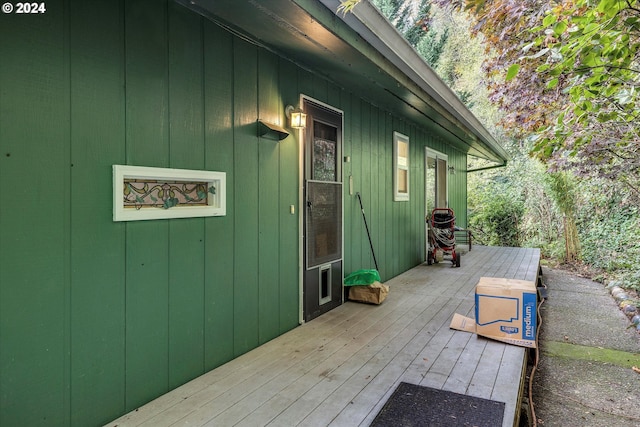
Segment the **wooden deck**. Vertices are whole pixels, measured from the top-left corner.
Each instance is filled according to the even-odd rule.
[[[452,268],[449,261],[430,266],[423,264],[387,282],[391,289],[387,300],[379,306],[349,302],[188,383],[112,422],[108,426],[166,426],[170,425],[207,426],[368,426],[400,381],[423,385],[505,402],[506,406],[503,426],[512,426],[518,418],[523,376],[526,366],[526,349],[485,339],[469,333],[451,330],[449,324],[454,313],[473,316],[475,284],[481,276],[537,280],[540,253],[537,249],[505,248],[474,246],[472,251],[462,257],[462,268]]]

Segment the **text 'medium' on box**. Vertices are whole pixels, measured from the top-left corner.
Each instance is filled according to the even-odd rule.
[[[537,290],[535,282],[513,279],[486,277],[481,277],[476,287],[475,296],[475,313],[476,333],[482,336],[525,347],[536,347],[537,315]]]
[[[477,335],[519,346],[535,348],[537,331],[537,290],[535,282],[512,279],[487,277],[482,277],[476,285],[475,294],[475,319],[469,318],[459,314],[454,314],[449,328],[463,331],[476,333]]]

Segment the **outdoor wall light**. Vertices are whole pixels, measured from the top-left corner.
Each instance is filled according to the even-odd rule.
[[[296,108],[290,105],[288,105],[285,110],[286,116],[290,120],[290,124],[291,128],[298,129],[304,129],[306,126],[306,115],[300,108]]]
[[[280,141],[284,139],[290,135],[288,131],[282,127],[272,123],[267,122],[263,120],[258,120],[258,135],[261,137],[266,138],[271,140]]]
[[[453,166],[448,166],[449,173],[452,175],[454,175],[456,172],[455,167]]]

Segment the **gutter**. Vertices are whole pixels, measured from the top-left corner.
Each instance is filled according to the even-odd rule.
[[[495,165],[479,168],[466,170],[467,173],[477,172],[482,171],[489,170],[497,168],[506,167],[507,165],[507,161],[505,160],[506,161],[502,164]]]

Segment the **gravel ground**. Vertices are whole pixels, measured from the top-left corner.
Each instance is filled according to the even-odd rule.
[[[547,299],[541,308],[542,320],[539,339],[540,355],[533,382],[533,401],[537,426],[571,426],[634,427],[640,426],[640,374],[633,370],[634,365],[640,369],[640,335],[633,329],[629,329],[630,321],[620,310],[604,285],[559,269],[543,268],[543,280],[547,287]],[[532,426],[534,419],[530,416],[529,420]]]

